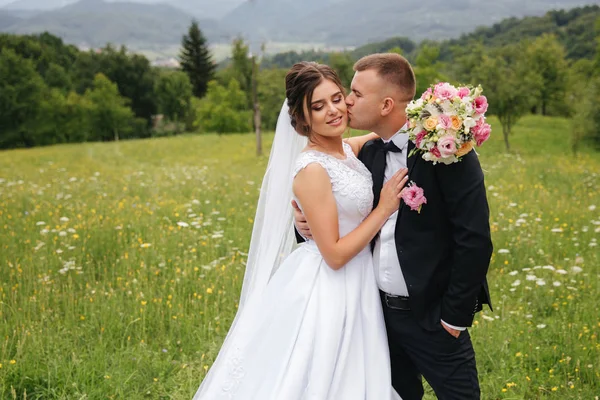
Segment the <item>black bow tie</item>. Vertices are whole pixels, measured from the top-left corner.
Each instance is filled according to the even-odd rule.
[[[397,152],[399,153],[403,151],[395,145],[393,141],[389,141],[389,142],[383,144],[382,149],[386,152]]]

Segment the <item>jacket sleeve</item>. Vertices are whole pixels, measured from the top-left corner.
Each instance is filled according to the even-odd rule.
[[[491,238],[489,222],[489,208],[486,195],[483,172],[475,151],[470,151],[460,162],[447,165],[436,165],[434,169],[451,226],[453,245],[452,263],[450,281],[442,302],[441,319],[449,324],[462,327],[471,326],[477,306],[478,296],[485,281],[493,248]]]

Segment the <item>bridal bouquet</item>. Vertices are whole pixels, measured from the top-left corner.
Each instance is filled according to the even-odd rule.
[[[413,152],[422,153],[423,160],[448,164],[460,161],[461,157],[473,149],[473,144],[479,146],[489,138],[491,131],[490,125],[486,123],[484,115],[488,107],[487,99],[483,95],[481,86],[473,87],[456,87],[448,83],[443,82],[432,86],[418,99],[409,103],[406,109],[409,129],[409,138],[416,144]]]

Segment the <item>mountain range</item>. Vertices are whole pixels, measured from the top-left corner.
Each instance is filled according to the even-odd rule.
[[[541,15],[551,9],[567,9],[596,2],[597,0],[499,0],[492,1],[470,0],[421,0],[417,2],[405,0],[248,0],[131,0],[127,2],[94,0],[0,0],[0,31],[16,33],[33,33],[47,31],[62,37],[67,42],[97,47],[107,43],[124,44],[134,48],[151,48],[156,46],[177,45],[188,28],[192,18],[198,19],[201,28],[211,43],[230,43],[233,38],[240,35],[255,44],[266,42],[310,43],[335,46],[355,46],[396,36],[406,36],[413,40],[453,38],[474,30],[479,26],[489,26],[505,18],[532,15]]]
[[[67,42],[88,47],[103,47],[106,43],[125,44],[136,49],[177,44],[190,25],[193,16],[179,9],[166,4],[145,4],[129,2],[110,3],[100,0],[83,0],[57,9],[40,13],[31,17],[18,19],[8,27],[4,26],[4,30],[12,33],[23,34],[48,31],[62,38]],[[216,21],[211,19],[200,19],[199,23],[204,33],[211,42],[229,41],[229,38]],[[0,12],[0,29],[2,29],[3,14]],[[10,20],[10,12],[3,15]]]
[[[498,0],[492,1],[470,0],[422,0],[418,1],[396,0],[325,0],[319,1],[307,0],[300,5],[292,0],[256,0],[243,4],[226,15],[221,21],[228,26],[237,26],[247,36],[254,40],[296,41],[300,37],[306,42],[312,42],[354,46],[395,36],[405,36],[414,40],[431,39],[447,39],[472,31],[477,27],[491,25],[507,17],[521,17],[531,15],[541,15],[551,9],[568,8],[590,4],[594,0]]]

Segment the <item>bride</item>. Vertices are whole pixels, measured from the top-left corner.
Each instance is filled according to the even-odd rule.
[[[348,121],[343,88],[338,76],[329,66],[303,62],[293,66],[286,76],[286,100],[280,113],[270,157],[259,200],[238,312],[216,360],[193,399],[288,400],[391,400],[400,398],[392,388],[387,339],[378,290],[375,280],[369,244],[388,218],[399,206],[399,194],[406,182],[406,170],[400,170],[383,187],[379,204],[372,210],[373,199],[371,174],[355,155],[372,135],[342,140]],[[291,252],[294,240],[290,202],[292,195],[303,211],[312,230],[313,238]]]

